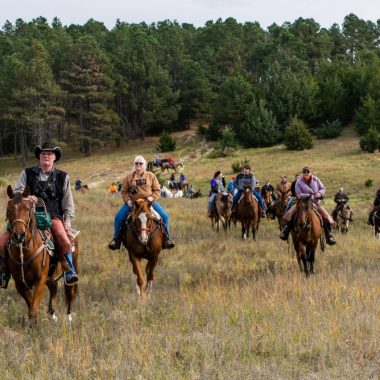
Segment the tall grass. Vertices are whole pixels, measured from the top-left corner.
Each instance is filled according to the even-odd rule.
[[[80,277],[79,297],[74,305],[75,317],[72,328],[65,322],[63,297],[58,297],[60,320],[55,324],[46,316],[47,296],[41,306],[39,325],[31,331],[27,326],[26,306],[13,286],[0,293],[1,374],[3,378],[35,379],[66,378],[91,379],[106,378],[159,379],[375,379],[380,377],[380,289],[379,242],[365,223],[366,215],[373,192],[364,187],[364,179],[379,172],[379,158],[359,153],[356,137],[345,135],[334,142],[326,142],[309,152],[287,153],[282,147],[242,151],[240,157],[249,157],[255,171],[260,179],[270,178],[273,182],[283,173],[290,175],[304,164],[312,165],[328,188],[328,194],[332,195],[341,183],[350,192],[355,219],[347,236],[337,235],[338,244],[316,254],[316,275],[308,279],[300,274],[292,248],[278,239],[279,230],[275,221],[261,220],[257,242],[240,240],[240,228],[232,228],[227,234],[214,232],[206,215],[206,200],[169,199],[161,201],[170,214],[177,247],[171,251],[163,251],[156,269],[154,291],[144,305],[134,293],[135,279],[126,251],[110,252],[106,246],[112,235],[113,217],[121,203],[120,198],[106,193],[109,178],[124,173],[138,147],[124,155],[120,152],[114,157],[98,156],[95,160],[83,159],[61,165],[74,177],[91,176],[92,182],[99,182],[105,176],[107,181],[86,193],[74,192],[77,210],[76,224],[81,228]],[[185,162],[185,173],[205,190],[208,176],[220,168],[229,174],[230,160],[213,161],[197,155]],[[178,153],[186,157],[188,146]],[[327,208],[331,210],[332,202],[326,199]],[[18,170],[12,170],[13,180]]]

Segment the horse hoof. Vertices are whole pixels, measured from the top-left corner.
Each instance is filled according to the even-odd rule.
[[[147,287],[147,293],[151,293],[153,289],[153,281],[149,281]]]
[[[57,313],[53,313],[51,316],[52,320],[55,322],[59,321],[58,320],[58,316],[55,314]]]
[[[67,319],[69,323],[70,324],[71,324],[73,320],[71,313],[67,315]]]
[[[140,288],[136,283],[136,287],[135,290],[137,295],[141,295],[141,291]]]

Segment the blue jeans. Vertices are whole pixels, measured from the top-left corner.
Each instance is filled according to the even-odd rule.
[[[118,211],[115,217],[114,224],[114,237],[116,237],[121,228],[123,223],[126,219],[131,209],[127,204],[124,204]],[[161,217],[165,227],[165,231],[168,236],[169,234],[169,217],[166,211],[160,206],[158,202],[154,201],[156,202],[153,202],[153,208],[160,216]]]
[[[289,197],[285,210],[285,213],[290,209],[295,199],[295,197],[291,197],[293,196]]]
[[[266,210],[266,207],[264,203],[263,199],[259,193],[254,189],[252,191],[253,194],[257,199],[259,203],[262,210]],[[241,190],[239,189],[236,193],[233,199],[233,203],[232,208],[237,203],[240,197],[243,190]]]

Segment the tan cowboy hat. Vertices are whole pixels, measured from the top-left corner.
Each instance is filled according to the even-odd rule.
[[[44,142],[42,145],[42,146],[37,145],[35,148],[34,153],[35,153],[35,157],[39,160],[41,152],[44,151],[51,151],[55,153],[56,157],[56,158],[54,162],[58,162],[62,155],[62,150],[60,147],[52,145],[54,144],[50,142]]]

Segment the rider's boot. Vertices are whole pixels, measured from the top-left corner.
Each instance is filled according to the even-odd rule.
[[[108,247],[111,250],[116,250],[120,249],[123,238],[123,232],[124,232],[123,228],[121,228],[114,238],[109,242]]]
[[[0,256],[0,288],[6,289],[8,286],[9,281],[10,279],[10,275],[8,267],[7,267],[5,258],[2,256]]]
[[[232,221],[236,221],[237,220],[236,213],[236,204],[232,206],[231,211],[231,216],[230,216]]]
[[[64,271],[64,280],[66,285],[72,286],[78,283],[79,281],[78,275],[76,274],[73,262],[73,257],[71,252],[64,255],[68,267],[69,268]]]
[[[163,249],[171,249],[175,247],[175,243],[174,241],[168,233],[164,233],[163,245]]]
[[[279,237],[280,237],[281,240],[287,241],[292,227],[292,222],[287,222],[287,223],[283,225],[283,228],[281,233]]]
[[[332,234],[331,229],[332,231],[332,227],[328,222],[324,222],[323,225],[323,226],[325,233],[326,237],[326,241],[328,245],[332,245],[336,244],[336,241]]]

